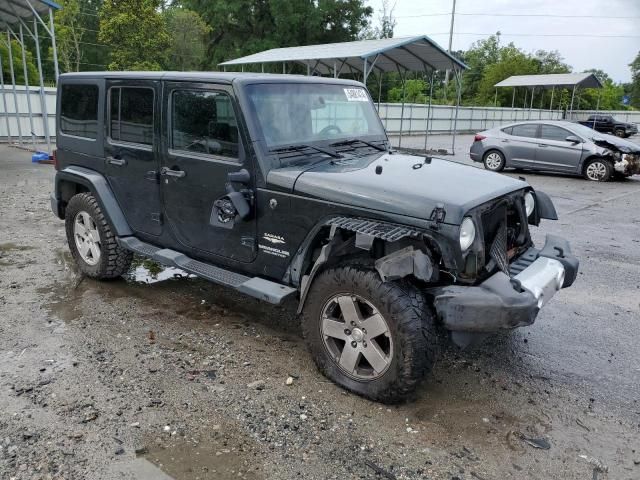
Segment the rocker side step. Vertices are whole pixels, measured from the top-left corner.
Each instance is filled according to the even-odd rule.
[[[212,265],[193,259],[179,252],[168,249],[162,249],[141,241],[134,237],[121,237],[117,240],[122,247],[152,259],[166,266],[173,266],[218,284],[231,287],[240,292],[270,303],[279,304],[288,296],[295,293],[296,289],[257,277],[249,277]]]

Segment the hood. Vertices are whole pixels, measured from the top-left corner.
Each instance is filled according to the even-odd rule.
[[[592,138],[592,141],[598,146],[609,149],[613,150],[617,150],[624,153],[640,153],[640,145],[628,140],[623,139],[613,135],[597,135]]]
[[[433,209],[441,202],[446,212],[445,223],[459,225],[468,210],[495,198],[529,186],[525,182],[503,175],[433,157],[430,162],[425,157],[395,153],[382,153],[364,157],[355,157],[323,162],[303,168],[286,168],[271,170],[267,180],[270,186],[291,191],[296,194],[340,204],[424,219],[428,219]]]

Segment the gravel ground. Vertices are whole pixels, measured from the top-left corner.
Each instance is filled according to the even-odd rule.
[[[306,351],[292,305],[271,307],[192,277],[179,276],[140,260],[125,279],[101,283],[78,276],[70,259],[62,223],[51,214],[48,201],[53,175],[51,166],[30,164],[27,152],[0,146],[0,459],[1,479],[344,479],[640,479],[640,359],[638,322],[640,318],[640,178],[600,185],[565,176],[526,175],[531,184],[551,195],[561,215],[560,222],[545,222],[535,234],[538,244],[548,232],[568,237],[583,264],[575,286],[559,293],[544,309],[533,326],[487,340],[483,345],[464,352],[449,346],[412,403],[388,407],[346,393],[318,374]]]

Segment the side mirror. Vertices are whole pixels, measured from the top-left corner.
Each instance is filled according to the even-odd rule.
[[[582,143],[582,140],[578,137],[574,135],[570,135],[565,138],[566,141],[571,143],[573,144]]]

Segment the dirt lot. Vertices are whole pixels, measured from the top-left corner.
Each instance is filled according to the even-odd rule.
[[[552,195],[562,219],[545,223],[534,236],[539,243],[548,232],[568,237],[583,266],[575,286],[558,294],[530,327],[492,339],[471,351],[449,347],[413,403],[389,407],[348,394],[327,381],[316,370],[307,354],[291,304],[278,309],[234,294],[195,278],[179,277],[140,261],[127,278],[102,284],[78,276],[69,257],[62,222],[52,216],[48,203],[53,167],[29,164],[29,154],[4,146],[0,148],[0,478],[5,479],[343,479],[640,479],[640,178],[600,185],[564,176],[526,175],[532,185]]]

